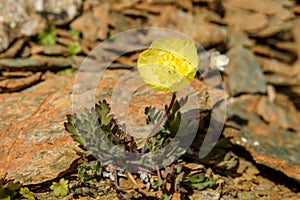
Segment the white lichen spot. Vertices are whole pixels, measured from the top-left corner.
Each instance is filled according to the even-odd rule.
[[[259,146],[261,144],[257,141],[254,141],[253,144],[255,146]]]
[[[243,137],[242,136],[241,141],[244,143],[248,142],[247,141],[247,139]]]

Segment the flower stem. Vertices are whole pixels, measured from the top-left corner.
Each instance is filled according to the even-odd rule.
[[[168,117],[171,111],[176,99],[176,92],[173,92],[171,101],[169,107],[167,109],[166,113],[167,117]]]

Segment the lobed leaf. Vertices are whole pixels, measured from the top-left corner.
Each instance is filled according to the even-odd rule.
[[[34,193],[30,191],[27,187],[23,188],[20,188],[20,189],[19,193],[25,198],[29,200],[35,200]]]
[[[64,179],[63,177],[62,179],[60,179],[59,183],[53,182],[51,186],[50,185],[50,189],[53,191],[53,195],[56,197],[63,197],[67,196],[68,192],[68,185],[69,181]]]

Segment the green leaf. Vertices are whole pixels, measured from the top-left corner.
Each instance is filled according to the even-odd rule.
[[[191,184],[192,187],[198,190],[202,190],[208,187],[212,187],[215,183],[212,179],[208,179],[206,182],[194,184]]]
[[[107,104],[105,100],[104,100],[101,102],[100,100],[99,104],[96,104],[96,111],[98,114],[101,120],[101,124],[105,126],[106,126],[110,123],[113,118],[113,115],[109,115],[110,109],[109,105]]]
[[[146,107],[145,110],[145,114],[147,115],[147,119],[146,123],[148,124],[153,123],[153,124],[158,121],[158,119],[162,117],[163,113],[162,111],[154,107]]]
[[[219,140],[215,146],[216,147],[223,148],[227,148],[227,149],[232,147],[231,142],[230,144],[230,139],[228,138],[223,138]]]
[[[162,195],[161,200],[171,200],[171,197],[167,195]]]
[[[6,176],[7,176],[7,173],[0,175],[0,186],[4,184]]]
[[[11,200],[11,198],[6,192],[3,186],[0,186],[0,200]]]
[[[64,179],[63,177],[62,179],[60,179],[59,183],[53,182],[50,188],[53,192],[53,195],[56,197],[63,197],[67,196],[68,192],[68,185],[69,181]]]
[[[191,187],[198,190],[202,190],[208,187],[212,187],[215,183],[215,181],[211,178],[207,178],[203,175],[205,174],[197,174],[199,175],[195,175],[190,178],[189,182]]]
[[[113,33],[109,32],[109,34],[108,39],[112,41],[116,40],[115,39],[115,35]]]
[[[64,125],[66,130],[74,135],[78,135],[78,132],[74,125],[74,124],[69,123],[65,122]]]
[[[16,189],[17,191],[20,187],[20,184],[15,182],[7,182],[4,180],[3,179],[3,184],[5,183],[5,185],[2,185],[0,187],[0,198],[1,200],[3,199],[8,200],[6,199],[11,199],[17,194]]]
[[[34,195],[34,193],[30,191],[26,186],[25,188],[21,188],[19,192],[23,197],[29,200],[35,200]]]
[[[80,53],[81,53],[82,49],[82,48],[79,42],[75,41],[77,42],[73,42],[69,44],[68,49],[68,54],[72,56],[72,55],[76,55]]]
[[[80,143],[82,149],[97,155],[97,157],[101,158],[101,161],[106,162],[110,159],[117,154],[119,155],[124,150],[132,152],[137,152],[137,146],[134,138],[120,128],[116,121],[113,119],[113,115],[108,113],[110,113],[110,108],[104,99],[97,104],[94,108],[89,109],[85,108],[83,113],[78,114],[74,114],[68,117],[68,122],[65,123],[66,130],[73,134],[72,135],[73,139]],[[114,144],[117,144],[112,146],[111,143],[106,143],[107,139]]]
[[[152,187],[155,189],[157,189],[163,185],[165,183],[162,181],[158,181],[154,184],[153,185]]]
[[[74,37],[79,38],[80,36],[80,32],[76,30],[71,28],[69,31],[69,33],[71,33]]]
[[[205,178],[204,175],[205,174],[197,174],[199,175],[195,175],[190,178],[190,183],[193,183],[191,184],[196,183],[203,182]]]
[[[16,190],[20,188],[20,184],[18,183],[7,183],[5,187],[7,189],[12,190]]]
[[[17,190],[19,189],[21,185],[19,183],[13,182],[9,182],[11,183],[7,183],[4,187],[6,191],[7,194],[11,197],[15,196],[17,194],[16,190]]]
[[[51,27],[43,30],[39,33],[38,34],[38,44],[47,46],[54,45],[55,45],[57,41],[56,32],[54,27]]]
[[[60,75],[67,74],[71,74],[77,71],[76,70],[75,68],[67,68],[65,69],[60,71],[56,74],[62,74]]]

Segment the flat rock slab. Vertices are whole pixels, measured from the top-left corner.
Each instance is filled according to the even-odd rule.
[[[7,178],[17,180],[25,184],[37,184],[54,178],[68,169],[71,165],[78,157],[73,149],[78,145],[73,141],[69,134],[64,131],[63,123],[65,120],[65,115],[71,111],[71,101],[70,97],[72,85],[72,76],[51,76],[45,81],[19,93],[3,94],[0,95],[0,111],[1,115],[0,136],[1,140],[0,149],[0,174],[7,172],[8,174]]]
[[[300,136],[299,125],[295,122],[299,121],[299,116],[295,109],[295,107],[288,99],[284,99],[283,96],[277,96],[274,102],[271,101],[266,97],[258,95],[244,95],[230,101],[227,108],[228,114],[227,128],[223,132],[226,137],[232,137],[232,142],[242,146],[250,152],[256,162],[277,170],[298,181],[300,181],[300,156],[298,152],[300,144],[299,138]]]
[[[43,82],[37,84],[21,92],[8,94],[9,93],[0,94],[0,114],[1,118],[0,131],[0,174],[8,173],[7,178],[16,180],[26,185],[31,184],[37,184],[51,180],[62,175],[70,169],[72,165],[79,158],[75,151],[78,145],[64,129],[63,123],[66,121],[66,115],[72,113],[71,98],[75,78],[75,74],[60,75],[46,74]],[[171,94],[159,93],[154,94],[149,89],[145,91],[140,91],[134,95],[130,105],[130,113],[132,119],[138,119],[137,123],[145,118],[143,111],[146,106],[153,105],[161,105],[161,107],[169,103],[169,98],[171,98]],[[124,73],[129,72],[128,70],[121,69],[119,70],[107,70],[99,81],[97,90],[95,95],[97,100],[106,99],[110,102],[110,97],[113,87]],[[197,95],[202,109],[209,109],[210,101],[205,84],[199,80],[195,79],[192,83]]]
[[[227,14],[225,20],[230,26],[234,26],[235,25],[239,27],[243,30],[249,33],[251,33],[259,31],[263,29],[268,26],[268,21],[267,17],[263,14],[259,13],[254,13],[243,11],[240,12]]]
[[[236,47],[231,49],[227,54],[230,60],[228,65],[225,69],[225,73],[228,75],[229,93],[233,96],[244,93],[266,93],[266,81],[263,75],[262,69],[260,67],[256,59],[254,54],[249,50],[240,46]]]

